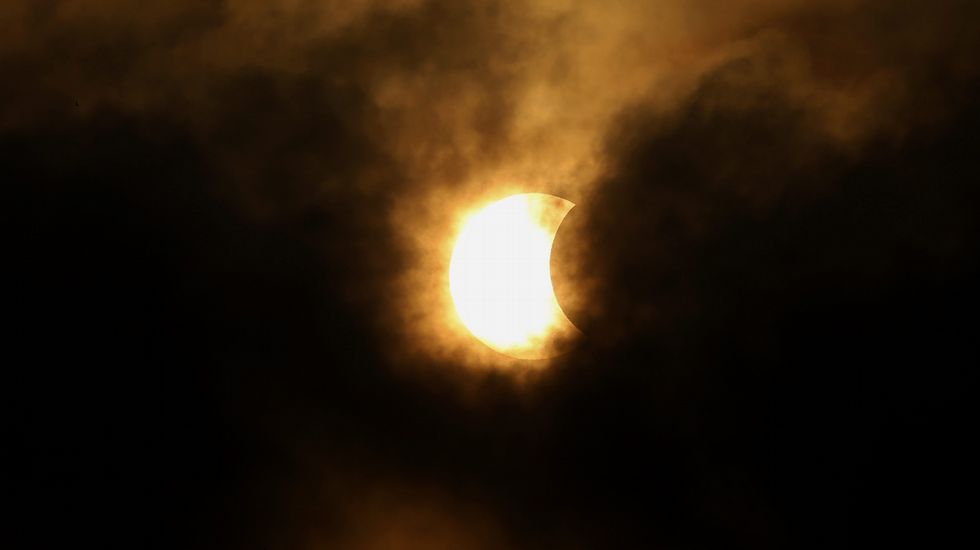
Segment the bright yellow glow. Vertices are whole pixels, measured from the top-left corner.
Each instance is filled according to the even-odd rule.
[[[450,291],[459,317],[472,334],[494,349],[515,357],[532,358],[548,356],[542,349],[553,332],[571,326],[557,302],[552,287],[550,267],[551,247],[558,225],[572,205],[567,201],[549,195],[521,193],[493,203],[473,215],[466,221],[453,250],[449,272]]]

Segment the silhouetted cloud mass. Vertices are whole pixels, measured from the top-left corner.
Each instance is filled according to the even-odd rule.
[[[150,2],[44,0],[0,5],[0,157],[5,179],[6,443],[17,534],[37,548],[88,541],[128,548],[751,548],[942,547],[971,534],[977,458],[970,438],[977,358],[980,81],[980,3],[963,0],[922,3],[863,0],[457,1],[453,0]],[[572,352],[532,368],[486,349],[454,321],[446,287],[447,254],[461,216],[487,201],[515,192],[552,192],[576,202],[553,245],[553,285],[569,317],[586,335]]]

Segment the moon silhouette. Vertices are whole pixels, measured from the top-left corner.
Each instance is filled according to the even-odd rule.
[[[552,245],[561,222],[575,205],[570,201],[549,194],[528,193],[509,196],[488,205],[466,220],[454,246],[449,269],[449,286],[458,317],[471,334],[496,351],[518,359],[545,359],[567,352],[568,343],[581,334],[561,309],[553,290],[550,263]]]

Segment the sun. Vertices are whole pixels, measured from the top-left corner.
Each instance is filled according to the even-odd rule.
[[[494,202],[471,216],[465,222],[454,247],[449,270],[449,287],[457,313],[461,321],[473,335],[494,349],[516,358],[543,358],[554,354],[547,348],[555,336],[575,330],[560,308],[552,287],[550,264],[552,243],[562,218],[575,205],[557,197],[541,194],[519,194]]]

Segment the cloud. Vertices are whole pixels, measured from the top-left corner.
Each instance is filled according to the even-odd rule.
[[[968,463],[958,418],[969,376],[955,357],[973,355],[971,324],[954,320],[975,306],[976,245],[977,9],[973,2],[944,0],[926,6],[870,1],[633,1],[149,2],[106,1],[6,3],[0,7],[0,158],[10,177],[5,192],[16,350],[34,359],[17,367],[15,448],[23,449],[24,510],[48,517],[54,499],[70,533],[97,534],[111,516],[117,540],[173,539],[181,545],[372,548],[389,546],[518,548],[658,545],[673,547],[784,547],[825,540],[867,541],[894,518],[921,520],[920,538],[955,520],[956,500],[924,482],[891,485],[891,473],[939,469],[939,460],[905,448],[899,433],[951,460],[947,482]],[[464,216],[485,202],[518,191],[554,192],[576,202],[555,243],[555,285],[570,316],[589,336],[576,351],[535,370],[482,348],[454,321],[444,277],[454,234]]]

